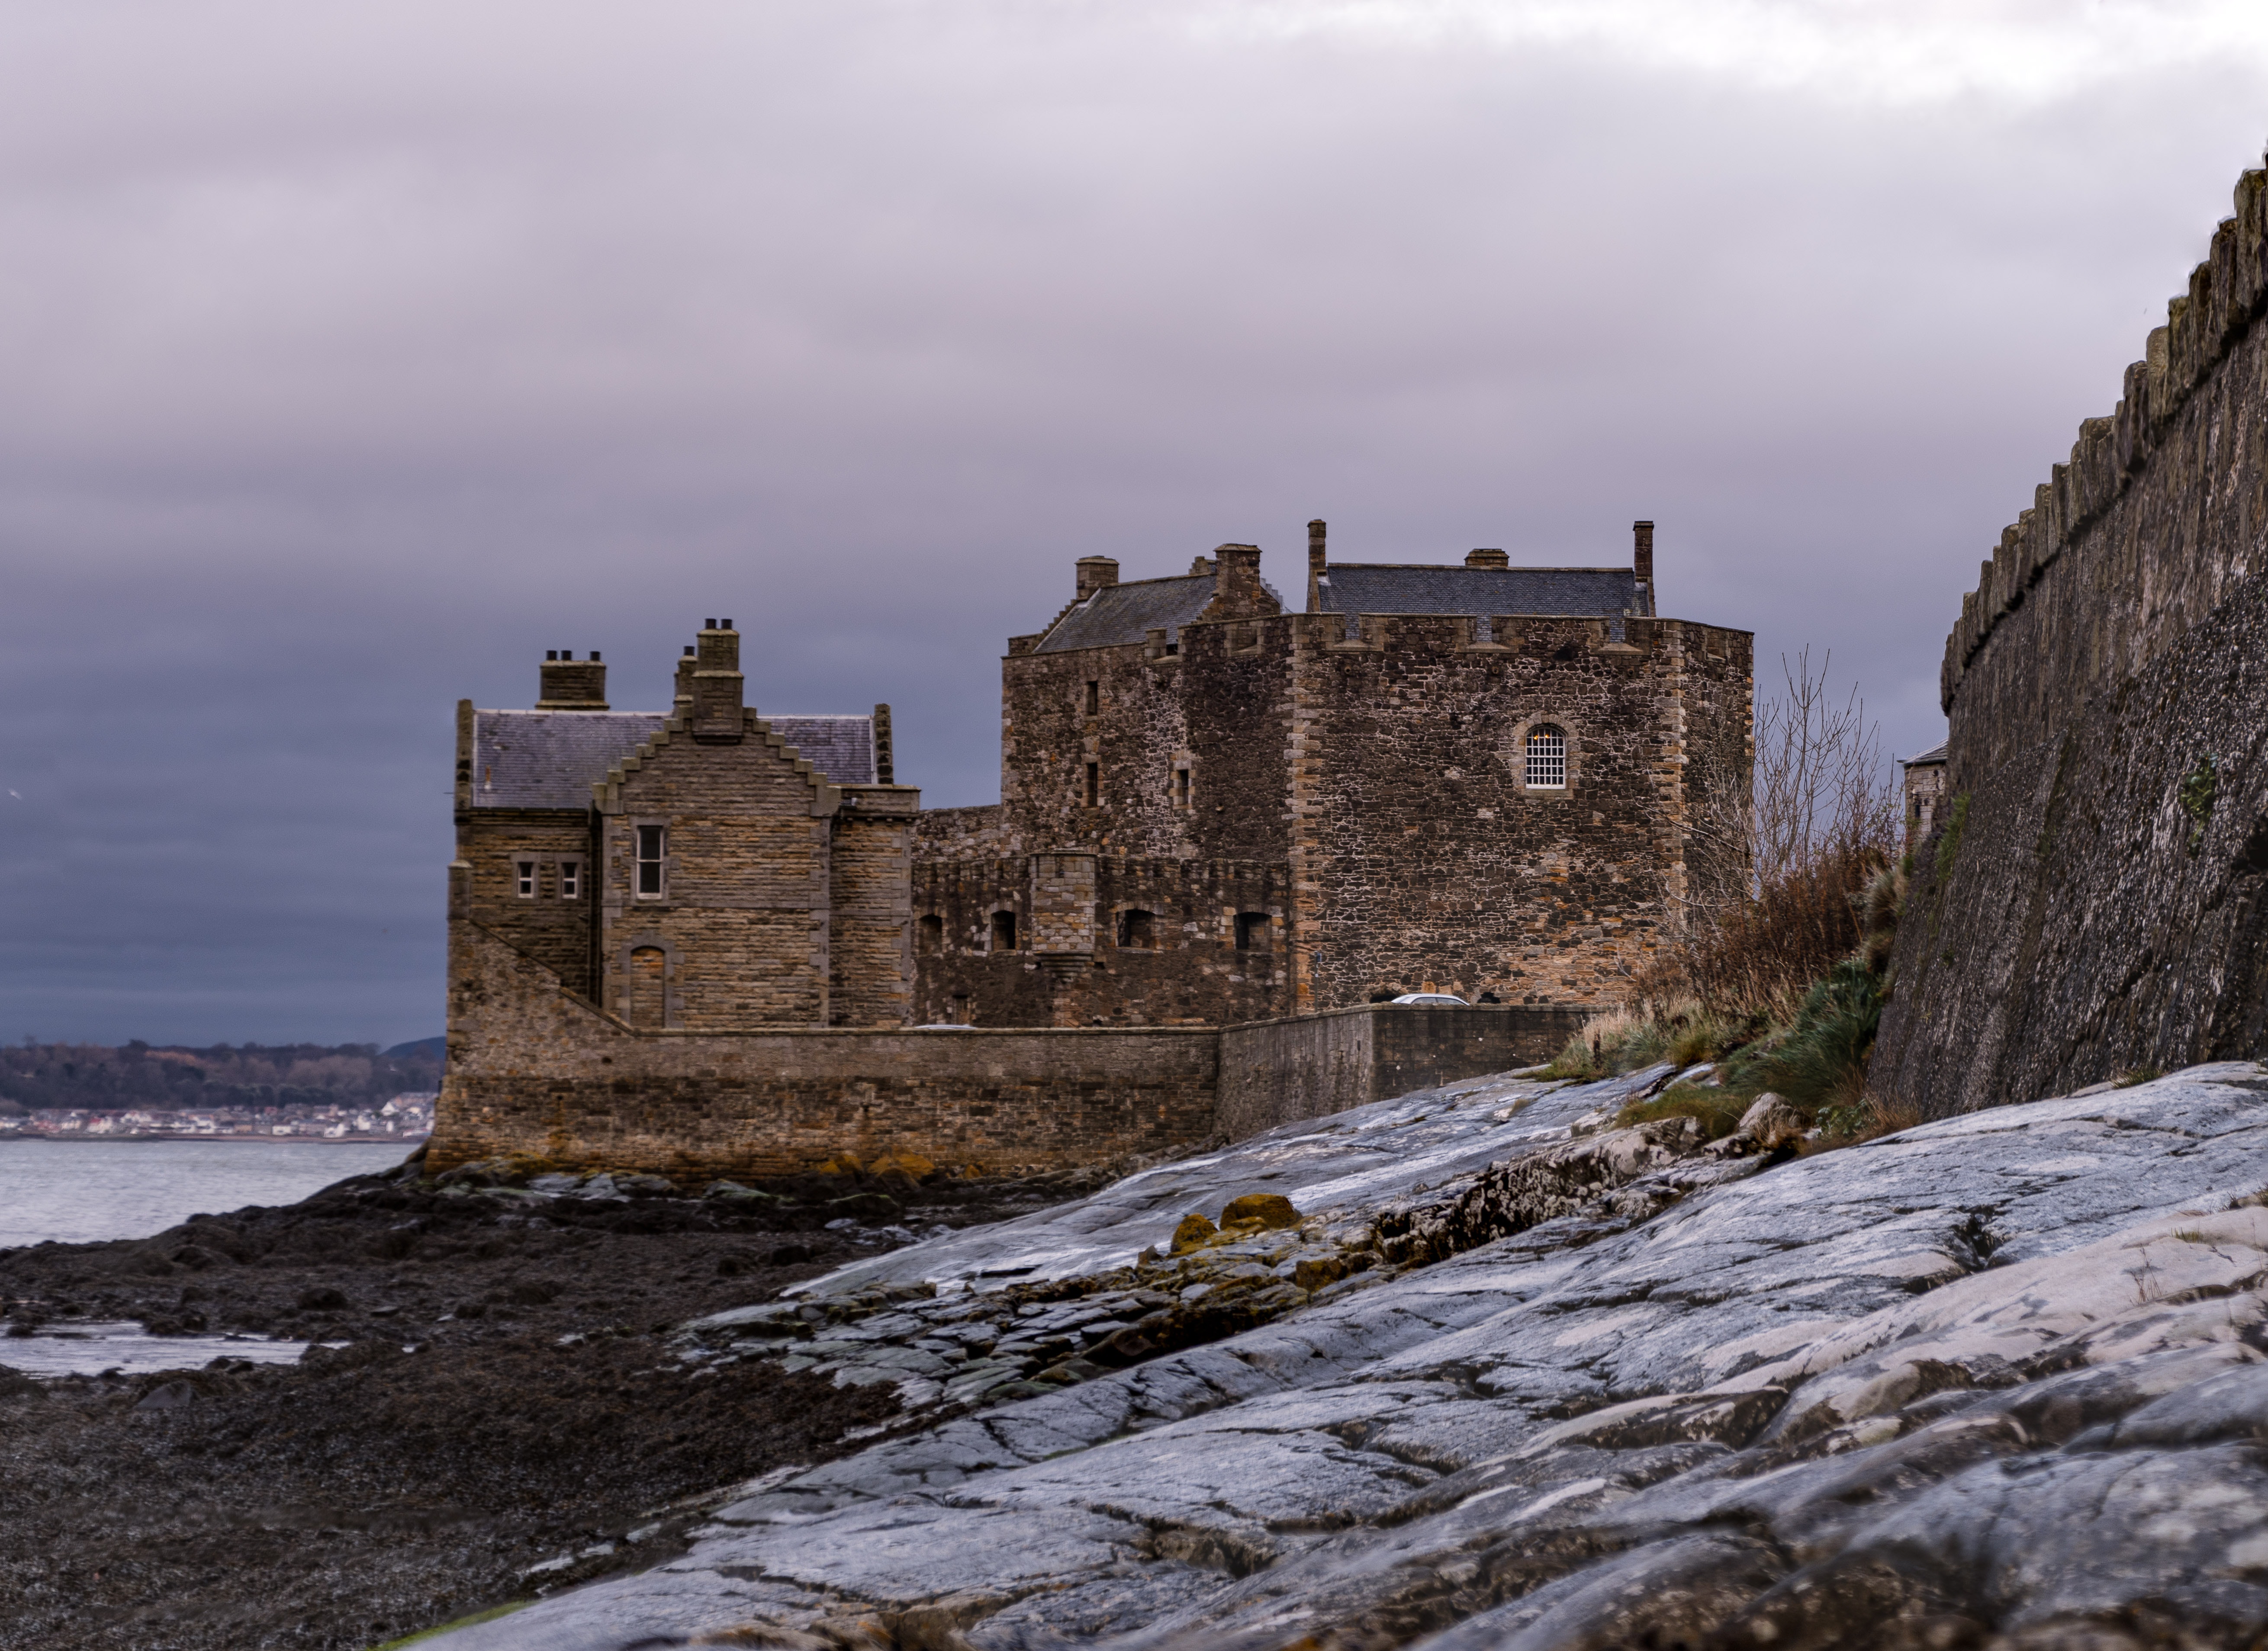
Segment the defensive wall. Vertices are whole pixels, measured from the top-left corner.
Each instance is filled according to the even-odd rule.
[[[684,1180],[770,1176],[895,1160],[983,1172],[1062,1168],[1188,1147],[1220,1134],[1237,1139],[1278,1123],[1325,1114],[1418,1087],[1548,1060],[1588,1016],[1581,1009],[1369,1007],[1233,1027],[985,1028],[945,1031],[799,1028],[716,1031],[635,1027],[572,991],[547,966],[461,918],[453,924],[450,1059],[425,1163],[431,1173],[497,1154],[527,1154],[570,1165],[645,1170]]]
[[[2059,1092],[2128,1073],[2268,1052],[2268,965],[2261,899],[2268,875],[2268,173],[2246,172],[2205,259],[2124,378],[2124,398],[2109,417],[2092,419],[1987,561],[1948,641],[1940,687],[1949,727],[1947,803],[1931,835],[1918,844],[1872,1081],[1933,1116]]]

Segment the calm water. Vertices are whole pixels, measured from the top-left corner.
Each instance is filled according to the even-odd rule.
[[[151,1236],[197,1214],[226,1212],[251,1204],[287,1205],[346,1177],[380,1171],[399,1164],[416,1144],[246,1141],[56,1141],[16,1139],[0,1141],[0,1249],[52,1240],[75,1242]]]

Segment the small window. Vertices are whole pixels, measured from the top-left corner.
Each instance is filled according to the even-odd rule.
[[[1085,804],[1089,808],[1099,806],[1100,799],[1099,763],[1090,762],[1085,765],[1084,781]]]
[[[1239,913],[1233,921],[1236,950],[1264,951],[1271,949],[1272,925],[1270,914],[1263,912]]]
[[[1156,923],[1154,914],[1145,910],[1128,909],[1119,914],[1116,944],[1123,949],[1151,950],[1156,946]]]
[[[1567,786],[1566,741],[1563,730],[1545,724],[1531,730],[1527,738],[1525,758],[1525,783],[1528,788],[1564,789]]]
[[[530,861],[519,861],[516,866],[516,883],[519,897],[525,899],[534,899],[537,890],[537,876],[536,862]]]
[[[1014,951],[1017,948],[1017,916],[1013,910],[995,911],[991,916],[991,949],[995,951]]]
[[[579,898],[579,862],[566,859],[559,863],[559,897],[563,899],[575,899]]]
[[[938,955],[943,951],[943,925],[941,917],[935,914],[927,914],[920,917],[917,927],[917,950],[923,955]]]
[[[1097,716],[1100,713],[1099,693],[1099,680],[1088,680],[1085,686],[1085,715],[1090,717]]]
[[[1172,773],[1172,800],[1174,807],[1185,809],[1190,805],[1190,771],[1186,767],[1177,767]]]
[[[640,825],[636,827],[636,894],[643,898],[660,898],[665,892],[665,863],[666,828],[659,825]]]

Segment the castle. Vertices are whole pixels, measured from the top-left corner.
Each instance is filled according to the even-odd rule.
[[[887,706],[865,715],[766,717],[747,704],[735,627],[711,620],[683,654],[668,711],[614,711],[600,656],[547,657],[533,710],[458,709],[455,860],[451,869],[450,1068],[437,1137],[462,1153],[541,1133],[550,1143],[622,1129],[628,1107],[651,1144],[684,1137],[662,1098],[730,1094],[751,1131],[779,1133],[748,1097],[766,1086],[810,1141],[762,1163],[816,1162],[849,1097],[922,1094],[954,1141],[1016,1137],[991,1101],[968,1113],[972,1083],[1021,1114],[1064,1084],[1084,1097],[1143,1089],[1151,1052],[1174,1047],[1172,1092],[1127,1139],[1192,1129],[1225,1082],[1210,1031],[1339,1011],[1419,989],[1465,997],[1476,1020],[1401,1017],[1391,1032],[1314,1046],[1314,1074],[1269,1104],[1314,1104],[1347,1062],[1510,1063],[1510,1051],[1548,1053],[1587,1010],[1615,1002],[1688,902],[1741,871],[1712,860],[1696,822],[1747,789],[1752,758],[1749,634],[1657,614],[1650,522],[1626,567],[1513,568],[1502,550],[1474,550],[1459,566],[1330,561],[1319,521],[1309,525],[1304,608],[1288,612],[1251,545],[1224,545],[1179,576],[1122,583],[1110,559],[1080,558],[1071,598],[1041,630],[1012,638],[1004,661],[1001,802],[922,811],[917,789],[896,784]],[[1043,1039],[989,1046],[963,1083],[938,1042],[879,1035],[938,1025],[1127,1034],[1107,1073]],[[758,1043],[773,1051],[761,1082],[745,1073]]]

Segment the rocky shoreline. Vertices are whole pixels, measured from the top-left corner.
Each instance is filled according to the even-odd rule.
[[[820,1650],[1046,1651],[1070,1644],[1240,1651],[1603,1651],[1617,1647],[2127,1651],[2255,1643],[2268,1615],[2268,1068],[2246,1061],[1964,1117],[1806,1157],[1760,1138],[1706,1144],[1676,1120],[1617,1128],[1614,1115],[1663,1072],[1578,1087],[1485,1080],[1369,1106],[1145,1172],[1064,1207],[861,1261],[784,1302],[703,1316],[673,1340],[676,1357],[717,1379],[784,1367],[936,1405],[924,1424],[808,1469],[762,1475],[690,1533],[683,1553],[434,1640],[438,1651],[608,1651],[744,1642]],[[1207,1339],[1195,1309],[1241,1290],[1265,1320]],[[1233,1213],[1255,1194],[1288,1203],[1287,1224],[1239,1229]]]
[[[395,1175],[350,1178],[294,1206],[196,1217],[151,1239],[0,1251],[0,1647],[362,1648],[478,1610],[667,1556],[718,1490],[786,1464],[809,1464],[855,1446],[903,1413],[895,1393],[763,1368],[700,1371],[671,1356],[667,1337],[683,1322],[935,1234],[1047,1207],[1100,1178],[981,1183],[826,1176],[698,1197],[645,1178],[571,1178],[534,1190],[509,1166],[478,1166],[432,1183],[413,1163]],[[151,1375],[27,1382],[6,1370],[11,1339],[98,1319],[137,1319],[158,1335],[233,1332],[318,1343],[294,1366],[230,1360]]]

